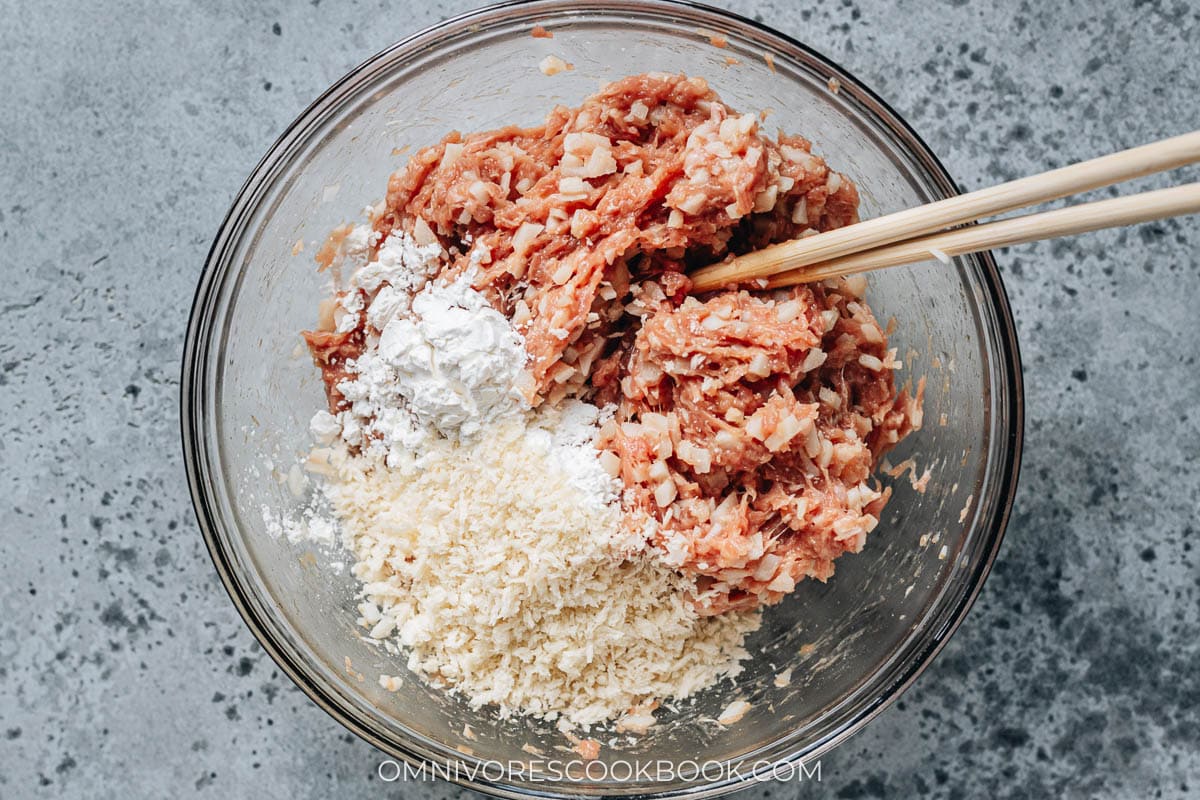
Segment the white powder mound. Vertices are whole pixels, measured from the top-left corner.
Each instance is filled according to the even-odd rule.
[[[416,419],[446,436],[474,436],[501,416],[509,416],[526,404],[518,388],[528,358],[521,339],[509,322],[472,288],[469,274],[448,285],[430,284],[412,299],[412,317],[394,317],[381,331],[377,355],[397,375],[393,386],[405,399]]]
[[[414,295],[410,294],[417,281],[376,269],[376,261],[356,271],[351,283],[378,291],[367,309],[367,322],[381,330],[377,340],[350,366],[357,376],[337,385],[351,407],[335,417],[327,412],[318,412],[310,426],[317,441],[328,444],[338,433],[351,446],[363,446],[378,458],[418,449],[432,434],[452,438],[477,436],[497,419],[518,414],[527,404],[520,389],[528,382],[526,349],[511,324],[471,287],[471,275],[464,275],[451,284],[428,283]],[[417,248],[409,238],[392,235],[380,254],[389,249],[400,265],[417,263],[412,269],[423,268],[436,245]],[[380,274],[387,283],[375,282]]]
[[[626,560],[614,535],[619,527],[619,508],[613,504],[592,502],[564,476],[554,439],[562,414],[553,411],[540,414],[532,427],[508,419],[472,443],[432,440],[419,460],[411,453],[386,470],[363,458],[333,452],[330,465],[336,477],[325,490],[342,523],[345,543],[357,557],[353,572],[364,583],[364,620],[375,639],[396,636],[409,652],[409,668],[464,694],[475,708],[494,703],[504,717],[516,710],[553,719],[561,712],[572,723],[585,726],[615,717],[650,699],[686,697],[722,677],[739,673],[743,636],[758,625],[757,613],[699,617],[687,600],[694,589],[691,581],[648,557]]]

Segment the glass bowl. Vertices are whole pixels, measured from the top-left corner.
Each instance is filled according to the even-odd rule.
[[[906,365],[900,379],[926,377],[925,426],[890,456],[894,464],[911,457],[933,476],[926,493],[915,492],[905,477],[894,480],[895,496],[861,554],[842,557],[830,582],[804,581],[784,603],[767,611],[762,629],[748,640],[752,658],[743,674],[659,714],[660,723],[641,736],[597,735],[604,748],[585,774],[580,764],[550,766],[567,742],[552,724],[471,711],[462,699],[430,687],[407,672],[403,660],[364,640],[356,623],[356,584],[338,552],[270,535],[263,517],[297,515],[313,487],[295,465],[310,446],[307,421],[324,402],[321,384],[297,332],[312,325],[327,287],[312,263],[313,244],[384,195],[387,177],[413,151],[452,130],[475,131],[511,123],[536,124],[555,103],[576,104],[605,81],[650,69],[704,76],[734,109],[770,112],[768,124],[809,137],[833,166],[858,181],[864,219],[955,194],[952,178],[910,128],[855,78],[801,44],[750,21],[713,9],[654,0],[535,2],[497,6],[448,21],[386,49],[337,82],[291,125],[247,180],[217,234],[195,297],[182,367],[182,431],[189,481],[201,529],[221,578],[249,627],[285,672],[339,722],[402,763],[440,765],[439,776],[504,796],[657,795],[711,796],[816,760],[864,725],[905,689],[944,645],[981,587],[1001,540],[1015,488],[1022,431],[1022,389],[1015,333],[999,275],[988,253],[874,273],[867,297],[881,320],[896,318],[894,341]],[[752,703],[741,720],[723,728],[713,720],[735,698]],[[537,64],[553,53],[574,67],[548,78]],[[398,691],[381,689],[382,674],[402,677]],[[536,23],[553,32],[553,38],[530,37]]]

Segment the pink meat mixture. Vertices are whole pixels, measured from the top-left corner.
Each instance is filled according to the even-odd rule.
[[[691,297],[687,271],[733,254],[857,221],[858,191],[849,179],[831,170],[802,137],[763,134],[758,117],[732,112],[701,79],[647,73],[614,82],[575,109],[556,107],[541,126],[448,137],[418,153],[389,182],[385,211],[374,224],[384,238],[396,228],[441,241],[451,255],[447,278],[475,269],[475,284],[524,336],[535,381],[531,405],[577,395],[618,408],[597,444],[619,457],[626,525],[649,536],[670,562],[698,578],[697,607],[706,614],[776,602],[805,577],[828,579],[838,554],[860,550],[889,496],[871,476],[881,455],[921,423],[921,388],[913,395],[894,386],[895,353],[862,297],[860,281],[839,281],[772,291],[733,288]],[[305,333],[336,409],[341,401],[333,383],[362,348],[361,330],[348,335],[318,331]]]

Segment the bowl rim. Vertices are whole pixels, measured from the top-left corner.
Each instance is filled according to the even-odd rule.
[[[221,582],[245,624],[274,662],[313,702],[351,732],[389,756],[398,757],[416,767],[435,759],[410,742],[399,743],[381,738],[339,703],[337,696],[310,680],[254,612],[253,603],[215,532],[221,523],[209,495],[206,463],[197,456],[204,448],[203,414],[197,414],[193,400],[212,339],[200,338],[224,276],[220,262],[223,251],[238,240],[233,237],[241,218],[255,207],[253,195],[270,184],[269,173],[285,152],[318,117],[329,101],[362,80],[371,67],[382,61],[403,58],[448,36],[460,34],[472,25],[521,9],[616,11],[633,6],[641,12],[660,15],[676,11],[747,29],[793,57],[821,67],[842,82],[842,87],[868,108],[928,174],[936,188],[947,196],[960,193],[945,166],[912,127],[870,88],[827,56],[768,25],[727,10],[689,0],[508,0],[461,13],[418,31],[378,51],[342,75],[294,118],[261,158],[234,197],[209,250],[193,298],[182,357],[180,388],[180,427],[185,470],[198,526]],[[976,254],[985,303],[995,315],[996,365],[1007,389],[1007,407],[995,409],[1008,420],[1008,441],[994,445],[1000,454],[995,471],[997,506],[980,533],[989,546],[967,582],[969,588],[947,613],[943,627],[915,651],[898,679],[807,751],[796,751],[775,760],[775,765],[812,762],[845,742],[899,698],[936,658],[972,608],[1000,549],[1015,499],[1022,456],[1024,429],[1024,386],[1017,334],[1008,297],[991,251]],[[452,782],[489,794],[506,797],[579,797],[569,780],[561,785],[568,791],[538,789],[525,785],[474,779],[456,770]],[[713,797],[752,785],[757,775],[749,773],[712,782],[643,793],[645,797]],[[588,795],[626,794],[614,783],[609,791],[588,791]]]

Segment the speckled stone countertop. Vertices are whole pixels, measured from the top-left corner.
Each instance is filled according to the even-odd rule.
[[[183,333],[194,287],[212,236],[241,181],[289,121],[334,78],[395,39],[472,6],[472,2],[110,2],[87,4],[0,1],[0,263],[2,267],[0,361],[0,797],[457,797],[471,794],[445,783],[383,785],[374,774],[380,755],[310,703],[259,649],[218,583],[194,522],[178,442],[177,391]],[[1196,300],[1200,295],[1200,221],[1192,217],[997,254],[1019,325],[1026,373],[1027,443],[1020,493],[1004,547],[977,604],[944,653],[902,700],[823,762],[821,783],[762,785],[743,797],[1193,797],[1200,794],[1200,573],[1196,513],[1200,495],[1200,374]],[[917,129],[967,189],[1195,128],[1200,118],[1200,6],[1179,0],[904,4],[867,0],[817,4],[747,0],[729,5],[811,44],[871,85]]]

